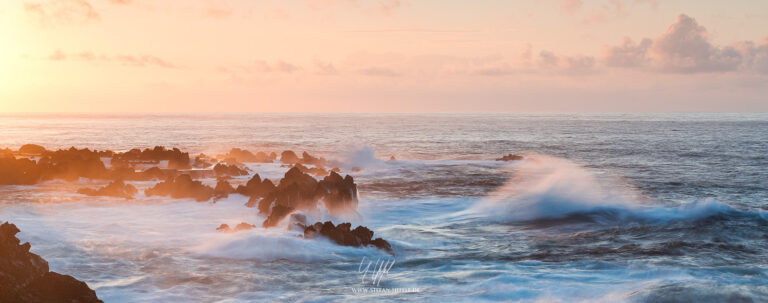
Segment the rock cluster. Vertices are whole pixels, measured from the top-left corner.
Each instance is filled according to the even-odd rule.
[[[0,302],[77,302],[82,303],[101,302],[94,291],[85,283],[70,276],[49,271],[48,263],[38,255],[31,253],[29,243],[20,244],[20,240],[15,235],[20,231],[15,225],[7,222],[0,225]]]
[[[138,191],[135,187],[129,184],[125,184],[123,181],[119,180],[111,182],[107,185],[101,188],[96,189],[88,188],[82,188],[78,189],[77,193],[92,196],[104,196],[119,197],[127,199],[133,199],[133,197]]]
[[[386,252],[393,253],[391,245],[387,241],[380,238],[373,239],[374,232],[363,226],[359,226],[351,230],[351,223],[342,223],[335,225],[329,221],[323,222],[318,222],[304,228],[304,238],[309,239],[321,236],[329,239],[333,242],[339,245],[358,247],[371,245]]]
[[[153,187],[145,190],[145,196],[169,196],[173,198],[194,198],[196,201],[201,202],[210,200],[214,194],[214,189],[209,186],[203,184],[199,181],[195,181],[187,174],[183,174],[173,178],[169,178],[162,182],[158,183]]]
[[[278,156],[273,152],[269,154],[260,151],[254,154],[249,151],[238,148],[233,148],[226,154],[218,156],[221,159],[233,159],[238,162],[261,163],[270,163],[274,161]]]
[[[191,167],[189,153],[180,151],[178,148],[167,149],[162,146],[156,146],[152,149],[146,149],[142,150],[138,149],[131,149],[130,151],[123,153],[115,153],[112,157],[111,164],[114,166],[129,165],[133,163],[155,163],[166,160],[168,161],[168,168],[177,169],[188,169]]]

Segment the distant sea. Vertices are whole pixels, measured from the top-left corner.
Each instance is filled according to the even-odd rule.
[[[217,155],[235,147],[256,151],[304,151],[335,160],[343,172],[353,175],[360,191],[359,217],[333,218],[323,212],[308,214],[313,220],[347,221],[370,228],[393,245],[394,257],[373,249],[342,247],[320,240],[304,240],[284,226],[223,235],[214,229],[220,224],[246,222],[258,225],[265,219],[243,205],[248,198],[234,195],[215,204],[140,195],[133,201],[75,194],[78,187],[103,185],[103,181],[81,179],[77,182],[50,181],[36,186],[0,186],[0,221],[12,221],[22,230],[18,237],[32,243],[32,250],[50,262],[52,269],[86,281],[105,302],[144,302],[359,301],[382,300],[402,301],[689,302],[768,302],[768,114],[370,114],[0,114],[0,148],[33,143],[52,149],[73,147],[120,151],[158,146],[175,147],[195,154]],[[375,286],[361,283],[361,260],[395,260],[388,274]],[[253,171],[276,182],[287,169],[277,164],[247,164]],[[522,161],[503,162],[494,160],[510,153],[524,156]],[[142,190],[154,182],[133,182]],[[379,288],[378,292],[360,293],[360,289]],[[242,176],[234,181],[245,182],[251,176]]]

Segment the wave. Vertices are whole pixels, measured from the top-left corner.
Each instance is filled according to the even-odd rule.
[[[509,166],[514,172],[506,184],[468,209],[466,213],[479,215],[503,222],[521,222],[551,219],[575,219],[582,218],[586,221],[601,223],[614,223],[618,221],[636,220],[645,223],[660,223],[681,220],[697,220],[719,215],[745,215],[766,220],[766,212],[759,210],[743,210],[712,199],[699,199],[673,206],[663,205],[640,195],[632,186],[607,177],[602,177],[571,161],[561,158],[544,155],[526,155],[525,159]]]

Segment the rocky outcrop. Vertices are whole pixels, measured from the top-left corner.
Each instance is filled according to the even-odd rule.
[[[222,199],[228,197],[228,195],[236,192],[235,188],[227,181],[225,180],[218,180],[217,183],[216,187],[214,189],[214,200]]]
[[[7,222],[0,225],[0,302],[54,302],[77,302],[82,303],[101,302],[94,291],[85,283],[70,276],[49,271],[48,263],[38,255],[29,252],[30,247],[29,243],[20,244],[20,240],[15,235],[20,231],[15,225]]]
[[[41,172],[41,176],[42,180],[61,179],[72,181],[82,177],[93,179],[108,179],[111,175],[101,160],[101,156],[100,152],[87,149],[76,149],[73,147],[67,150],[60,150],[44,153],[37,164]]]
[[[300,159],[298,157],[293,151],[289,150],[286,150],[281,153],[280,160],[282,163],[289,164],[294,164],[299,163]]]
[[[255,225],[249,224],[245,222],[241,222],[240,224],[236,225],[234,229],[230,228],[228,224],[222,224],[218,227],[216,229],[217,231],[222,232],[235,232],[247,230],[250,230],[256,227]]]
[[[519,155],[511,154],[507,154],[509,155],[504,155],[503,157],[495,159],[497,161],[516,161],[523,160],[523,157]]]
[[[104,196],[119,197],[127,199],[133,199],[133,197],[138,191],[135,187],[129,184],[125,184],[123,181],[117,180],[119,181],[114,181],[105,186],[101,188],[96,189],[88,188],[82,188],[78,189],[77,193],[92,196]]]
[[[189,153],[180,151],[178,148],[168,149],[162,146],[157,146],[152,149],[146,149],[142,150],[138,149],[131,149],[130,151],[123,153],[117,153],[113,155],[111,162],[112,166],[127,165],[134,163],[154,163],[166,160],[168,161],[168,168],[177,169],[188,169],[191,167]]]
[[[218,176],[239,176],[248,175],[248,171],[242,169],[236,165],[229,165],[222,163],[217,163],[213,169],[214,173]]]
[[[42,146],[34,144],[25,144],[20,147],[18,151],[19,153],[36,155],[40,155],[48,151]]]
[[[246,187],[239,187],[237,191],[246,195],[257,191],[249,191],[245,189],[260,184],[258,195],[252,195],[247,206],[257,206],[260,213],[267,215],[267,219],[263,224],[264,228],[274,226],[294,210],[304,210],[317,208],[319,202],[323,201],[327,209],[333,214],[337,214],[356,209],[358,204],[356,184],[351,176],[342,177],[334,172],[319,182],[311,176],[303,172],[295,166],[287,171],[276,187],[270,189],[271,185],[261,185],[256,175],[249,183]]]
[[[269,154],[260,151],[255,154],[249,151],[238,148],[232,148],[227,154],[219,156],[219,158],[224,159],[230,158],[240,162],[259,163],[272,163],[278,156],[273,152]]]
[[[254,174],[254,175],[245,185],[241,185],[237,187],[236,192],[245,196],[251,197],[246,206],[251,207],[255,207],[258,200],[265,197],[275,190],[276,186],[268,179],[264,179],[262,180],[258,174]]]
[[[357,209],[358,203],[358,198],[357,187],[352,177],[348,175],[343,178],[337,173],[332,171],[329,175],[319,182],[316,191],[316,196],[320,197],[328,210],[332,213],[341,212]]]
[[[194,198],[196,201],[201,202],[210,200],[214,194],[214,189],[203,184],[199,181],[193,181],[189,174],[183,174],[173,178],[169,178],[165,181],[158,183],[153,187],[145,190],[145,196],[169,196],[173,198]]]
[[[356,247],[373,246],[389,253],[393,253],[391,245],[386,241],[381,238],[373,239],[374,232],[363,226],[359,226],[351,231],[351,223],[341,223],[336,226],[330,221],[323,222],[318,222],[304,228],[304,238],[311,239],[320,236],[324,237],[339,245]]]
[[[34,161],[27,159],[17,159],[11,154],[2,154],[0,157],[0,185],[29,185],[37,183],[40,178],[41,174],[40,168],[38,166]]]

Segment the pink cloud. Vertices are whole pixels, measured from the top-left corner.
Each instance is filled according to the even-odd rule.
[[[28,2],[24,4],[24,10],[29,16],[37,20],[41,25],[46,26],[69,24],[83,24],[92,21],[100,20],[100,15],[87,0],[54,0],[49,2],[32,3]]]

